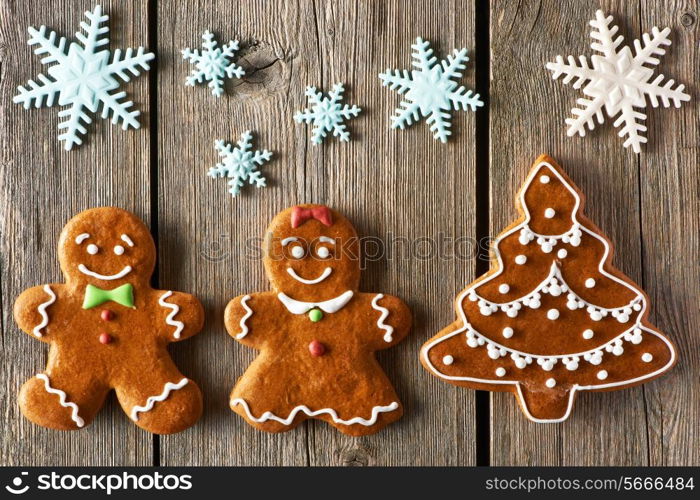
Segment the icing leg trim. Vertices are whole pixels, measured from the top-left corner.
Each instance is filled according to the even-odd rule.
[[[174,321],[174,317],[178,314],[179,310],[179,306],[169,303],[165,302],[165,300],[172,295],[173,291],[168,291],[159,298],[158,304],[162,306],[168,308],[172,310],[166,318],[166,324],[173,326],[177,329],[175,331],[173,335],[175,339],[179,339],[184,326],[183,322],[175,320]]]
[[[54,303],[56,299],[56,295],[52,290],[49,285],[44,285],[43,289],[50,298],[46,301],[42,303],[38,306],[38,311],[42,317],[42,321],[38,325],[34,327],[33,334],[37,337],[43,337],[41,330],[47,326],[49,322],[49,318],[45,308]]]
[[[130,416],[133,421],[138,421],[138,413],[152,410],[156,402],[161,402],[168,398],[168,397],[173,390],[178,390],[185,386],[188,382],[188,378],[184,378],[176,384],[171,382],[166,383],[162,392],[162,393],[157,396],[149,396],[144,406],[133,406]]]
[[[247,320],[253,313],[252,309],[247,305],[247,301],[251,298],[250,295],[245,295],[241,300],[241,306],[245,309],[246,313],[241,319],[239,324],[241,329],[240,333],[236,334],[235,338],[240,339],[244,338],[248,333],[248,328],[246,324],[245,324]]]
[[[378,301],[385,297],[380,293],[375,296],[371,304],[373,309],[381,312],[381,315],[377,322],[377,326],[382,329],[386,332],[383,338],[388,343],[392,342],[393,338],[393,327],[384,323],[389,314],[389,310],[386,308],[378,305]]]
[[[393,402],[386,406],[376,406],[372,408],[370,419],[365,419],[361,417],[355,417],[348,420],[344,420],[339,418],[335,410],[329,408],[313,411],[304,405],[298,406],[294,408],[286,419],[284,419],[268,411],[263,413],[259,418],[253,416],[246,401],[240,398],[235,398],[230,401],[231,406],[241,405],[249,419],[256,422],[261,423],[271,420],[276,421],[286,426],[291,425],[298,413],[303,413],[310,417],[313,417],[325,414],[329,415],[335,423],[347,425],[359,424],[365,426],[370,426],[375,424],[380,413],[384,413],[396,410],[399,406],[398,402]]]
[[[78,410],[79,412],[78,406],[74,403],[67,401],[67,394],[63,391],[51,387],[48,376],[45,374],[41,373],[36,375],[36,377],[44,382],[45,389],[48,393],[58,395],[61,407],[71,408],[71,418],[80,429],[84,426],[84,420],[78,416]]]

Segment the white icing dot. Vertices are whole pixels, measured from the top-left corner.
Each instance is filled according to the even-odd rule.
[[[553,208],[547,208],[544,213],[544,216],[549,219],[553,218],[554,217],[556,212],[555,211]]]
[[[117,255],[123,255],[125,250],[124,247],[120,245],[116,245],[114,248],[114,253]]]
[[[99,248],[98,246],[94,244],[90,244],[87,248],[87,252],[92,255],[98,254]]]
[[[513,336],[514,330],[510,327],[505,327],[502,332],[504,338],[510,338]]]
[[[498,377],[502,377],[505,376],[506,372],[506,369],[502,367],[498,367],[495,372]]]
[[[604,380],[608,377],[608,373],[606,370],[602,370],[597,373],[597,378],[600,380]]]
[[[454,361],[454,360],[453,356],[449,355],[447,355],[443,357],[442,361],[444,365],[451,365]]]
[[[588,340],[592,338],[593,338],[594,334],[593,330],[589,329],[585,329],[583,333],[583,338]]]
[[[558,250],[557,255],[557,256],[559,259],[563,259],[567,257],[568,253],[567,250],[562,248],[563,249]]]
[[[543,175],[540,177],[540,181],[542,184],[546,184],[550,182],[550,177],[546,175]]]
[[[515,260],[516,264],[520,265],[524,265],[527,261],[527,257],[524,255],[517,255],[515,258]]]
[[[301,259],[304,255],[304,250],[302,246],[297,245],[293,247],[292,246],[291,253],[292,257],[296,259]]]
[[[653,356],[652,354],[647,352],[648,353],[644,353],[641,358],[643,360],[641,361],[647,362],[647,363],[652,361],[653,360]]]
[[[317,256],[320,258],[324,259],[329,257],[330,253],[329,249],[326,247],[319,247],[316,251]]]
[[[554,378],[550,378],[546,380],[545,384],[548,388],[552,388],[556,386],[556,381]]]
[[[498,289],[501,294],[507,294],[510,290],[510,288],[508,284],[503,283],[503,284],[500,285]]]
[[[595,287],[596,283],[595,279],[591,278],[588,278],[585,282],[586,289],[587,288],[591,288]]]
[[[559,318],[559,311],[556,309],[551,309],[547,311],[547,318],[551,320],[555,320]]]

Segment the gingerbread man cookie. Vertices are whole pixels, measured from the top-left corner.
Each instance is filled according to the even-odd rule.
[[[561,422],[570,415],[576,394],[580,391],[609,391],[638,385],[661,375],[672,367],[676,360],[676,351],[671,342],[648,322],[648,297],[631,279],[612,266],[612,245],[595,225],[583,215],[583,195],[553,160],[543,154],[535,163],[518,197],[518,209],[522,217],[497,237],[491,246],[492,268],[457,296],[455,306],[458,319],[425,344],[421,352],[421,362],[432,374],[452,384],[483,390],[513,392],[526,416],[535,422]]]
[[[229,334],[242,344],[260,350],[258,356],[239,380],[231,393],[230,406],[252,426],[268,432],[287,431],[309,418],[322,419],[346,434],[357,436],[374,433],[401,417],[403,408],[390,382],[375,358],[374,351],[394,346],[407,335],[411,324],[411,313],[401,299],[379,293],[362,293],[358,291],[360,275],[359,244],[354,228],[346,218],[324,206],[304,205],[287,209],[276,216],[266,232],[264,265],[273,291],[240,296],[229,302],[225,314],[225,324]]]
[[[46,427],[64,430],[79,429],[90,423],[101,408],[109,391],[114,388],[121,407],[137,425],[152,433],[167,434],[182,431],[196,422],[202,411],[202,395],[196,384],[179,372],[166,349],[168,343],[183,340],[199,332],[203,325],[203,308],[194,296],[178,292],[151,289],[149,281],[155,265],[156,249],[147,227],[135,216],[119,208],[106,207],[87,210],[73,217],[65,226],[59,239],[59,259],[66,283],[35,286],[22,293],[14,305],[14,317],[20,328],[38,340],[51,344],[46,370],[26,382],[20,392],[19,401],[22,412],[29,420]]]

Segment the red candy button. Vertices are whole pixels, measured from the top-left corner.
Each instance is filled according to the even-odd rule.
[[[114,318],[114,314],[110,309],[105,309],[101,311],[101,319],[104,321],[110,321]]]
[[[312,356],[317,357],[321,356],[325,353],[326,349],[324,345],[320,342],[316,340],[313,340],[309,345],[309,350]]]
[[[99,342],[106,345],[111,343],[113,339],[112,336],[107,333],[103,333],[99,335]]]

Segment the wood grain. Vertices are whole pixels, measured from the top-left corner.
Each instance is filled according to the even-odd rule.
[[[44,70],[28,43],[27,27],[43,25],[72,40],[85,11],[94,9],[93,1],[55,1],[48,10],[44,1],[7,0],[0,3],[0,97],[2,101],[0,120],[3,142],[0,154],[0,195],[2,199],[0,220],[2,324],[1,401],[4,418],[0,464],[7,465],[148,465],[152,459],[152,437],[132,424],[112,397],[91,426],[79,432],[56,432],[36,426],[20,416],[17,394],[22,384],[45,367],[47,347],[18,330],[12,318],[12,306],[15,299],[25,288],[38,284],[62,281],[56,254],[59,232],[70,217],[82,210],[100,205],[115,205],[128,209],[149,221],[149,152],[148,77],[142,76],[125,85],[129,97],[142,112],[140,130],[124,131],[97,117],[88,128],[90,132],[82,146],[67,153],[56,138],[59,107],[25,110],[11,101],[17,87]],[[108,13],[112,48],[137,47],[148,43],[145,2],[102,1],[103,10]]]
[[[387,240],[400,237],[411,243],[420,237],[473,236],[474,219],[473,202],[474,163],[473,144],[474,115],[457,112],[454,124],[455,140],[445,146],[434,140],[422,122],[403,132],[389,130],[389,117],[400,100],[396,94],[382,87],[377,75],[388,67],[409,68],[412,42],[419,34],[433,41],[439,54],[461,45],[473,50],[472,2],[453,2],[445,12],[425,17],[431,2],[285,2],[283,7],[269,1],[209,2],[206,12],[184,3],[160,3],[159,49],[163,54],[159,76],[159,225],[161,237],[161,284],[191,291],[204,299],[209,319],[206,331],[189,346],[175,346],[176,357],[187,373],[202,382],[207,398],[205,417],[197,427],[180,435],[161,438],[162,464],[340,465],[439,464],[474,463],[473,394],[457,391],[426,376],[417,359],[418,347],[450,317],[452,296],[472,271],[473,263],[445,259],[369,258],[361,289],[396,294],[408,301],[415,313],[415,328],[405,343],[379,356],[407,408],[405,418],[378,435],[358,439],[345,437],[321,422],[310,422],[289,433],[268,436],[251,428],[228,409],[228,393],[256,354],[232,341],[224,331],[221,318],[226,302],[238,294],[269,288],[260,260],[244,258],[246,239],[260,236],[275,213],[288,206],[303,202],[326,203],[352,218],[360,235]],[[216,100],[205,87],[187,88],[182,83],[190,68],[175,56],[181,48],[197,45],[202,31],[209,28],[225,41],[234,37],[242,41],[242,61],[248,75],[230,85],[225,96]],[[255,131],[257,145],[275,151],[275,160],[262,168],[270,187],[258,192],[249,188],[232,200],[224,181],[206,178],[206,170],[216,162],[213,139],[235,140],[247,128]],[[327,91],[336,81],[345,83],[347,100],[364,110],[349,126],[353,141],[344,144],[330,138],[323,146],[311,146],[308,127],[293,123],[293,113],[307,106],[303,91],[308,84]],[[461,12],[466,22],[457,22],[449,12]],[[465,82],[473,86],[473,67],[467,71]]]

